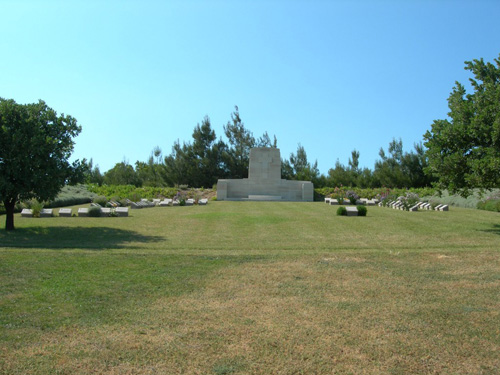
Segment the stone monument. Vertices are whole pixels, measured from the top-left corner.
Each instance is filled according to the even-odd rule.
[[[230,200],[277,201],[281,200],[286,201],[313,201],[314,189],[312,182],[308,181],[294,181],[281,179],[281,165],[280,150],[276,148],[252,148],[250,151],[249,166],[249,177],[242,179],[219,179],[217,185],[217,200]]]

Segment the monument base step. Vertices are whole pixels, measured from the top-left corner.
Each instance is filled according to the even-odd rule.
[[[282,198],[281,196],[263,195],[249,195],[248,198],[250,200],[265,201],[269,201],[282,200]]]

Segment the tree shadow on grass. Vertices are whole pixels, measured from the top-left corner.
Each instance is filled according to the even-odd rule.
[[[500,224],[493,224],[492,228],[491,229],[487,229],[481,230],[482,232],[491,233],[495,234],[500,235]]]
[[[147,236],[133,231],[106,227],[60,227],[38,227],[20,228],[10,232],[0,231],[0,247],[27,248],[59,249],[76,248],[97,250],[131,248],[135,247],[139,244],[155,243],[167,240],[161,236]]]

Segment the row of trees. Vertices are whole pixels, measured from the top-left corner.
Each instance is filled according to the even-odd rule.
[[[74,144],[73,138],[82,130],[71,116],[59,115],[42,101],[32,104],[21,105],[12,100],[0,99],[0,199],[6,210],[6,230],[14,229],[14,207],[17,202],[28,199],[49,200],[54,198],[64,184],[83,181],[99,183],[145,185],[189,185],[210,188],[220,177],[244,178],[248,173],[249,149],[256,146],[277,147],[276,137],[271,141],[267,133],[257,139],[243,126],[237,106],[224,130],[228,143],[217,139],[208,117],[194,128],[192,143],[175,143],[171,154],[163,158],[160,148],[155,148],[147,162],[136,162],[135,168],[124,161],[102,175],[92,161],[68,163]],[[490,189],[500,187],[500,56],[491,63],[485,63],[483,59],[466,62],[465,69],[472,72],[474,79],[469,79],[474,93],[467,93],[463,85],[457,82],[449,98],[449,119],[435,121],[424,136],[424,144],[415,145],[415,150],[405,154],[401,140],[392,140],[387,153],[382,149],[373,171],[359,168],[359,151],[353,150],[347,167],[337,162],[327,176],[319,175],[316,162],[311,164],[303,147],[299,144],[297,151],[281,162],[283,178],[313,181],[317,187],[343,185],[366,187],[388,186],[393,187],[422,187],[434,182],[437,187],[467,196],[472,188]]]
[[[181,144],[178,140],[173,146],[171,154],[163,158],[160,147],[154,148],[147,162],[137,161],[134,167],[125,160],[117,164],[103,175],[91,160],[84,162],[86,167],[86,182],[90,183],[114,185],[161,186],[187,185],[194,187],[212,187],[220,178],[246,178],[248,174],[250,148],[256,147],[277,147],[276,136],[272,141],[267,132],[257,139],[252,132],[246,129],[236,106],[229,122],[224,127],[224,133],[227,139],[227,143],[217,137],[211,126],[209,117],[205,117],[194,129],[191,142]],[[427,166],[427,158],[422,144],[415,145],[415,151],[403,152],[402,140],[393,140],[389,145],[388,152],[380,150],[380,159],[376,162],[374,170],[359,167],[360,151],[353,150],[347,166],[343,165],[337,160],[334,168],[330,169],[327,176],[319,174],[317,162],[311,163],[303,146],[299,144],[296,151],[287,158],[282,159],[282,178],[292,180],[301,180],[312,181],[316,187],[334,186],[373,187],[389,186],[394,187],[423,187],[431,185],[432,177],[423,172]]]

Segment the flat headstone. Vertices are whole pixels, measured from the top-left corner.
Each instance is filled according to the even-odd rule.
[[[105,216],[104,217],[110,216],[111,212],[111,208],[102,208],[101,211],[101,216]]]
[[[195,201],[196,200],[189,198],[191,199],[187,199],[185,202],[187,207],[188,206],[194,205]]]
[[[172,203],[172,199],[165,199],[158,204],[158,205],[162,207],[167,206],[168,206]]]
[[[413,207],[409,208],[409,211],[413,212],[418,211],[419,205],[414,205]]]
[[[129,214],[129,208],[127,207],[117,207],[115,210],[117,216],[122,217],[127,217]]]
[[[331,200],[330,198],[330,205],[337,205],[339,204],[337,199],[332,198]]]
[[[443,211],[449,211],[449,207],[448,205],[444,205],[438,210]]]
[[[357,207],[351,206],[347,206],[346,208],[347,212],[347,216],[358,216],[358,212]]]
[[[79,208],[78,211],[78,216],[81,217],[87,217],[89,216],[88,212],[88,208]]]
[[[60,208],[58,212],[59,216],[62,217],[71,217],[72,215],[72,209],[68,208]]]
[[[41,218],[52,217],[53,215],[53,209],[42,209],[40,212],[40,216]]]
[[[21,211],[21,217],[33,217],[33,214],[31,209],[26,209],[26,208]]]
[[[326,204],[330,204],[331,198],[324,198],[324,201]]]
[[[434,210],[439,211],[442,206],[445,206],[442,204],[438,204],[440,205],[435,206]]]
[[[198,202],[199,205],[207,205],[208,201],[208,199],[204,198],[205,199],[200,199]]]
[[[181,203],[177,200],[173,200],[172,202],[172,206],[179,206],[180,204]]]

